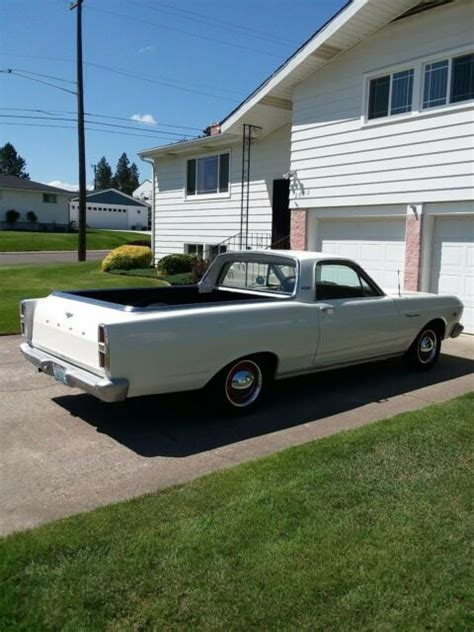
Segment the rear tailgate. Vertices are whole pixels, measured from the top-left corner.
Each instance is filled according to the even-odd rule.
[[[105,370],[99,366],[99,359],[98,328],[101,323],[119,320],[123,320],[127,315],[123,312],[99,305],[60,296],[51,295],[37,302],[34,313],[32,337],[31,342],[33,346],[100,376],[105,375]]]

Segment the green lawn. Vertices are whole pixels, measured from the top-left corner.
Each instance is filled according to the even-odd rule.
[[[19,300],[26,298],[33,298],[47,296],[52,290],[63,289],[102,288],[116,287],[159,286],[162,281],[136,277],[114,276],[100,271],[100,262],[87,262],[60,264],[55,263],[36,265],[0,266],[0,334],[19,333]]]
[[[0,252],[37,251],[69,251],[77,249],[78,237],[77,233],[56,233],[13,231],[0,231]],[[115,248],[130,241],[143,240],[150,241],[149,236],[135,232],[117,232],[105,230],[89,230],[87,233],[87,248],[90,250],[106,250]]]
[[[338,631],[472,630],[473,578],[469,546],[472,540],[472,478],[474,393],[459,399],[291,449],[257,461],[204,477],[190,484],[101,509],[6,538],[0,542],[1,575],[0,630],[305,630]]]

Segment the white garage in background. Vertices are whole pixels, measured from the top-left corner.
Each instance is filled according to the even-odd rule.
[[[466,333],[474,333],[474,215],[458,216],[440,216],[434,218],[431,264],[430,292],[442,294],[453,294],[459,297],[464,303],[464,314],[462,320]]]
[[[357,261],[374,279],[382,288],[393,289],[398,288],[398,277],[403,287],[405,251],[405,216],[372,218],[350,218],[332,219],[311,217],[310,213],[309,237],[313,236],[312,241],[308,244],[309,248],[338,256],[351,258]]]

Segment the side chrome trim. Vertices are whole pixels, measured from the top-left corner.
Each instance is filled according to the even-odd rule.
[[[387,360],[403,356],[405,352],[398,352],[393,354],[373,356],[362,360],[357,360],[344,363],[327,365],[316,365],[307,369],[299,370],[276,374],[275,377],[276,380],[294,377],[298,376],[326,371],[335,370],[353,366]]]
[[[72,387],[78,388],[92,395],[105,402],[113,402],[126,400],[130,383],[125,379],[109,379],[104,377],[100,377],[72,365],[49,354],[39,350],[31,346],[25,342],[20,345],[20,349],[24,356],[28,360],[41,371],[49,375],[53,376],[54,372],[54,365],[58,366],[65,370],[65,385]]]

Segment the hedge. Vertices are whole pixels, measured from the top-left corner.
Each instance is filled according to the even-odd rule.
[[[150,248],[146,246],[139,246],[123,245],[111,251],[103,260],[101,266],[102,271],[107,271],[115,269],[125,270],[135,268],[145,268],[150,267],[152,259],[152,253]]]
[[[171,275],[192,272],[197,258],[193,255],[183,254],[171,254],[160,259],[158,263],[158,270],[160,274],[166,275]]]

